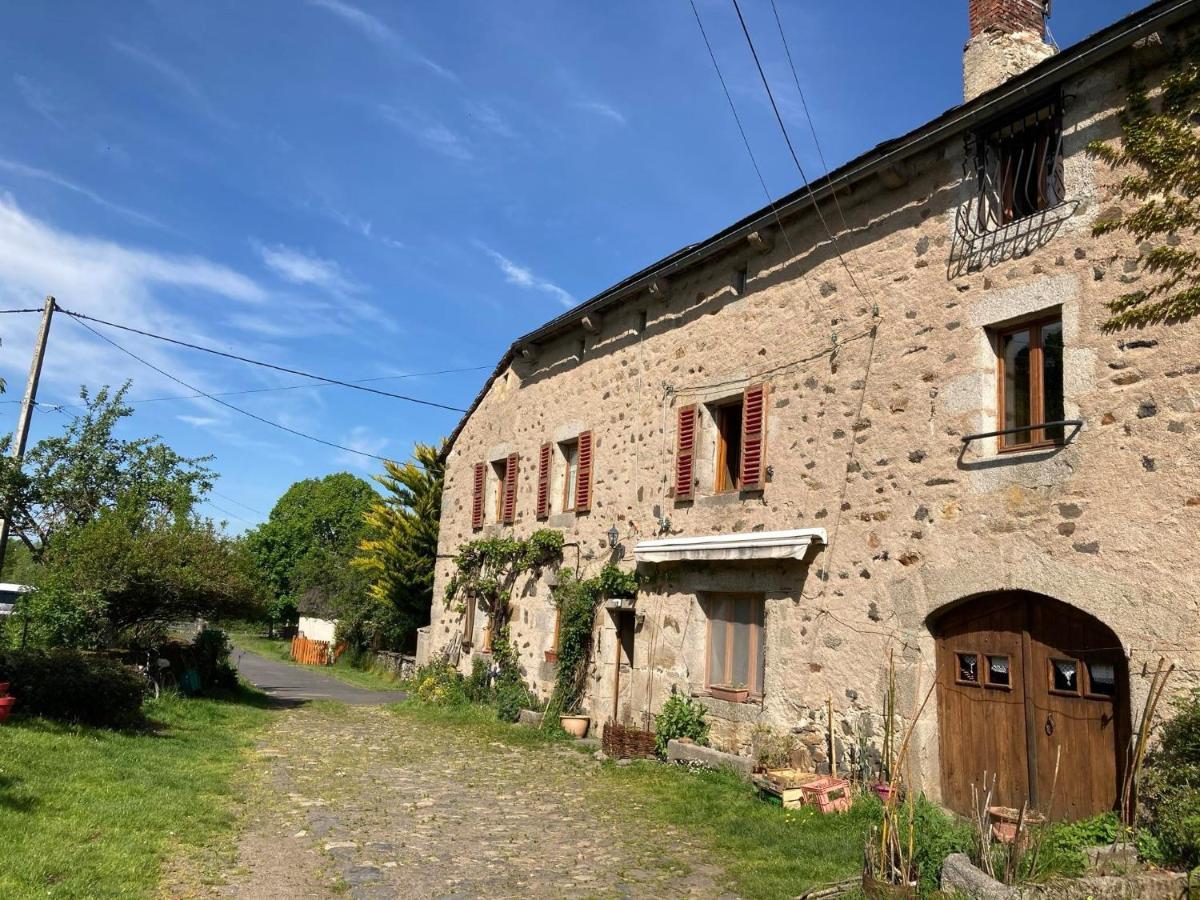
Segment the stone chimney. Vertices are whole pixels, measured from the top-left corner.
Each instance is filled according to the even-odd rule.
[[[1056,52],[1045,40],[1045,19],[1048,14],[1049,0],[968,0],[970,38],[965,47],[963,61],[964,85],[964,100],[969,101],[1032,67]]]

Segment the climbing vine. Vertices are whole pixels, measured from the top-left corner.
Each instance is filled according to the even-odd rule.
[[[1147,274],[1161,276],[1154,286],[1124,294],[1107,304],[1113,315],[1103,324],[1106,331],[1189,318],[1200,313],[1200,252],[1181,245],[1180,234],[1200,234],[1200,107],[1200,63],[1195,58],[1182,64],[1164,80],[1157,106],[1142,85],[1135,86],[1120,117],[1122,135],[1116,144],[1096,140],[1089,145],[1089,152],[1114,168],[1131,167],[1136,170],[1124,176],[1117,193],[1121,199],[1141,201],[1134,212],[1095,222],[1093,236],[1123,231],[1137,241],[1155,244],[1142,252],[1138,264]]]
[[[501,679],[519,678],[517,656],[509,641],[508,624],[512,591],[522,575],[534,576],[548,566],[561,562],[563,543],[562,533],[549,529],[540,529],[525,539],[510,537],[485,538],[469,542],[461,547],[455,559],[456,570],[446,587],[446,604],[457,603],[457,610],[465,613],[466,603],[478,603],[491,622],[493,658]]]
[[[547,706],[545,720],[550,726],[557,725],[558,714],[577,712],[582,698],[591,654],[596,613],[604,599],[634,598],[638,589],[638,575],[634,572],[626,572],[610,562],[593,578],[581,579],[570,569],[559,570],[557,584],[551,591],[559,613],[558,665],[554,689]]]

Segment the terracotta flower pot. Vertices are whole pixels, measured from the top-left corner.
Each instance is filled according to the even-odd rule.
[[[556,663],[558,660],[558,654],[557,650],[544,650],[544,658],[547,663]]]
[[[886,782],[880,782],[873,785],[872,788],[879,798],[885,803],[887,803],[892,794],[893,790],[890,784]],[[899,794],[898,789],[895,793]]]
[[[12,708],[16,701],[16,699],[10,696],[0,697],[0,722],[4,722],[8,717]]]
[[[586,737],[590,723],[590,717],[581,715],[565,715],[560,715],[560,723],[563,729],[570,735],[575,738],[582,738]]]
[[[745,703],[748,697],[748,689],[743,687],[736,687],[724,685],[714,685],[710,687],[710,693],[714,698],[733,703]]]

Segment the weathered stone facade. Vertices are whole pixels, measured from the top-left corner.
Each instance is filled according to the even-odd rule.
[[[1092,238],[1092,224],[1113,206],[1119,176],[1086,155],[1088,141],[1114,138],[1132,73],[1159,77],[1170,50],[1196,31],[1195,16],[1062,81],[1064,178],[1070,210],[1034,235],[1020,221],[992,239],[986,258],[964,254],[954,221],[975,190],[960,126],[904,161],[862,176],[821,209],[834,241],[808,206],[784,218],[784,233],[755,233],[582,320],[567,321],[522,355],[518,344],[458,432],[449,452],[433,622],[422,643],[426,657],[455,642],[463,614],[442,602],[457,547],[481,535],[558,528],[567,539],[565,562],[591,575],[612,558],[605,532],[616,525],[629,567],[636,542],[657,537],[822,527],[829,537],[803,562],[675,563],[646,568],[651,583],[638,597],[632,660],[614,700],[617,635],[612,615],[600,613],[586,704],[596,723],[612,717],[647,726],[673,689],[700,696],[709,709],[714,746],[746,753],[767,731],[801,746],[815,765],[827,764],[825,705],[832,698],[839,769],[864,745],[869,758],[879,743],[889,650],[896,656],[900,713],[909,717],[934,678],[932,615],[968,597],[1017,588],[1057,598],[1096,617],[1117,633],[1128,659],[1135,719],[1159,655],[1179,664],[1174,690],[1196,684],[1200,665],[1200,575],[1194,565],[1200,510],[1200,321],[1165,324],[1130,333],[1104,333],[1105,304],[1139,282],[1138,248],[1123,237]],[[1065,416],[1086,423],[1066,447],[1012,454],[998,454],[995,439],[962,443],[963,435],[997,430],[997,356],[989,328],[1034,314],[1059,310],[1064,324]],[[760,381],[770,384],[766,489],[756,494],[713,493],[713,417],[702,407],[695,501],[673,500],[676,410],[684,403],[712,404]],[[705,695],[705,593],[725,590],[765,595],[765,683],[762,701],[735,705]],[[594,502],[586,514],[553,512],[544,524],[535,520],[538,449],[586,430],[595,434]],[[555,613],[547,586],[540,580],[515,591],[511,633],[527,678],[544,696],[552,684]],[[471,527],[473,466],[516,453],[521,459],[515,526]],[[932,702],[916,727],[911,775],[931,796],[938,797],[938,713]],[[465,671],[481,642],[460,657]]]

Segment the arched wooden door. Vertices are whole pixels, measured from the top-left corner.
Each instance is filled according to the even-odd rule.
[[[1093,617],[1049,597],[1023,592],[1005,592],[976,598],[944,614],[935,621],[943,800],[951,809],[970,814],[973,786],[997,778],[993,804],[1019,808],[1025,802],[1057,819],[1077,819],[1117,807],[1129,730],[1128,675],[1126,659],[1113,632]],[[1051,810],[1050,803],[1057,756],[1059,773]]]

